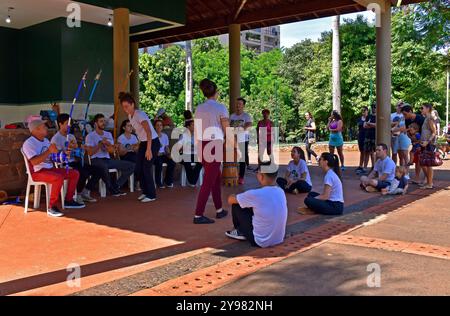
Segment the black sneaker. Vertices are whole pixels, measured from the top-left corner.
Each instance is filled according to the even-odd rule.
[[[210,224],[215,223],[215,221],[211,219],[207,218],[209,217],[201,216],[203,217],[194,217],[193,223],[196,224]]]
[[[85,204],[82,204],[77,202],[73,200],[71,201],[65,201],[65,207],[69,209],[80,209],[85,207]]]
[[[51,207],[51,208],[47,210],[47,215],[51,217],[60,217],[65,215],[55,206]]]
[[[355,172],[358,173],[362,172],[364,169],[361,167],[357,167],[359,168],[356,168]]]
[[[220,211],[222,212],[216,213],[216,219],[220,219],[226,217],[228,215],[228,211],[224,210]]]
[[[119,190],[115,190],[111,192],[111,195],[115,197],[123,196],[127,194],[128,193],[123,192]]]

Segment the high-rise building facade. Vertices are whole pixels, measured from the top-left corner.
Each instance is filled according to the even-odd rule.
[[[241,32],[241,43],[248,49],[252,49],[259,53],[263,52],[267,52],[273,49],[280,47],[280,26],[273,26],[267,27],[259,28],[251,30],[246,30]],[[228,45],[229,42],[228,34],[219,35],[219,39],[223,45]]]

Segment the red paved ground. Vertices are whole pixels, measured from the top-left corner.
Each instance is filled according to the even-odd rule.
[[[231,227],[231,217],[219,220],[213,225],[200,226],[191,224],[196,197],[196,189],[176,187],[158,192],[158,201],[151,204],[142,204],[137,201],[138,192],[121,198],[107,198],[82,210],[68,211],[65,218],[48,218],[44,212],[32,212],[25,215],[22,207],[0,206],[0,292],[10,294],[17,293],[31,295],[65,295],[174,261],[214,248],[218,249],[232,242],[224,237],[224,231]],[[368,199],[372,196],[359,190],[357,178],[350,169],[344,179],[346,206]],[[297,206],[302,206],[304,195],[288,195],[289,213],[288,223],[293,223],[311,218],[296,213]],[[82,271],[82,281],[81,288],[68,288],[65,282],[68,274],[66,267],[72,263],[80,264]],[[226,195],[257,186],[253,174],[248,174],[246,185],[242,188],[225,188],[223,196],[224,203]],[[314,190],[320,190],[321,174],[317,167],[311,167]],[[357,154],[348,152],[346,166],[356,165]],[[281,155],[281,163],[286,164],[289,158],[287,152]],[[208,204],[208,215],[213,216],[214,212],[212,202]]]

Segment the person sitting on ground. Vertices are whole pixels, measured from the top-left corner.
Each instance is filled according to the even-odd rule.
[[[388,195],[386,194],[393,195],[401,194],[403,195],[407,193],[408,187],[408,181],[406,177],[407,172],[407,168],[404,166],[397,166],[395,172],[395,177],[392,182],[390,186],[381,190],[382,195]]]
[[[337,155],[329,153],[322,153],[319,159],[319,165],[323,172],[325,172],[324,183],[324,188],[322,194],[315,192],[310,192],[304,201],[306,208],[300,208],[299,211],[302,214],[314,214],[316,213],[326,215],[342,215],[344,208],[343,186],[340,178],[341,170],[339,166],[339,159]]]
[[[65,208],[82,208],[86,205],[80,204],[73,200],[79,177],[79,171],[72,169],[63,169],[55,168],[51,159],[51,154],[58,154],[59,152],[55,144],[51,144],[47,138],[48,130],[43,120],[36,120],[29,123],[29,128],[31,136],[23,143],[22,150],[29,163],[30,167],[31,176],[34,181],[49,183],[51,186],[50,199],[47,212],[48,216],[59,217],[65,215],[58,209],[57,205],[62,187],[66,178],[68,181],[68,185],[66,195]]]
[[[71,154],[79,148],[75,136],[71,134],[68,135],[68,125],[70,117],[68,114],[64,113],[57,116],[57,122],[60,130],[51,138],[51,143],[56,145],[59,152],[64,151],[70,156],[69,160],[69,166],[78,171],[80,175],[77,186],[78,195],[76,201],[81,204],[85,202],[97,202],[97,200],[91,197],[90,192],[93,191],[100,178],[100,171],[94,166],[82,162],[83,157],[75,157]],[[84,151],[79,153],[84,156]]]
[[[274,138],[272,131],[273,126],[274,128],[274,123],[270,119],[270,111],[267,109],[262,110],[263,119],[258,122],[257,127],[257,132],[258,154],[258,163],[260,166],[263,162],[264,151],[269,156],[270,161],[272,161],[272,145]],[[265,134],[265,139],[263,138]]]
[[[109,193],[114,196],[127,195],[119,189],[127,182],[130,176],[134,171],[135,167],[134,163],[128,161],[111,159],[110,154],[116,153],[118,146],[114,145],[114,140],[112,134],[109,132],[105,131],[106,120],[103,114],[96,114],[94,120],[95,130],[88,134],[86,138],[86,146],[85,146],[87,153],[91,158],[91,165],[97,167],[101,174],[101,178],[104,182]],[[109,169],[118,169],[120,176],[117,181],[110,176]]]
[[[118,150],[121,160],[129,161],[135,163],[137,162],[137,154],[139,147],[139,141],[135,134],[133,134],[133,129],[132,125],[128,119],[127,119],[122,122],[120,129],[121,135],[117,138],[118,146]]]
[[[392,159],[388,155],[388,148],[386,144],[381,143],[376,146],[376,156],[377,160],[373,169],[368,176],[361,176],[361,188],[369,192],[378,192],[385,188],[389,187],[395,177],[395,173],[396,165]]]
[[[284,178],[278,178],[277,183],[285,192],[297,194],[310,192],[312,188],[312,184],[307,164],[306,164],[304,151],[300,147],[294,146],[291,153],[292,160],[289,162]]]
[[[258,181],[262,187],[257,189],[249,190],[243,193],[229,196],[227,201],[232,207],[232,217],[234,229],[225,233],[228,237],[240,240],[248,240],[252,246],[261,247],[265,248],[279,244],[283,242],[285,234],[288,213],[286,197],[282,189],[276,186],[276,182],[277,172],[265,173],[259,170],[256,175]]]
[[[160,120],[156,120],[154,123],[155,130],[159,138],[159,141],[161,145],[158,155],[155,160],[155,180],[156,184],[160,189],[165,188],[165,184],[169,188],[173,188],[173,175],[176,164],[171,157],[170,152],[169,143],[169,139],[167,135],[163,132],[163,122]],[[162,179],[163,164],[166,163],[167,165],[166,171],[164,179],[164,183],[162,183]]]
[[[173,121],[169,115],[168,117],[166,110],[163,108],[162,108],[158,110],[155,119],[155,123],[157,120],[161,120],[163,125],[163,128],[169,127],[170,128],[174,128],[175,126],[174,122]]]
[[[181,154],[181,163],[184,167],[186,174],[187,180],[187,184],[192,187],[195,187],[198,181],[202,167],[202,164],[198,160],[197,150],[195,144],[195,140],[194,133],[195,129],[194,122],[191,111],[187,110],[184,112],[185,122],[185,126],[186,130],[184,132],[180,137],[179,141],[174,145],[174,150]]]

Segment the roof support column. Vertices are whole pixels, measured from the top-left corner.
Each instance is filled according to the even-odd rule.
[[[128,91],[129,87],[129,80],[128,75],[130,67],[130,57],[129,18],[129,10],[125,8],[114,9],[114,18],[113,41],[113,56],[114,78],[114,92],[115,130],[114,128],[115,133],[114,137],[116,137],[117,130],[123,120],[128,118],[120,105],[118,98],[119,92],[124,90]]]
[[[391,145],[391,124],[390,120],[391,106],[391,27],[391,2],[386,0],[380,0],[379,2],[381,9],[376,18],[379,19],[376,30],[376,90],[377,106],[376,137],[377,143],[385,143],[390,151]]]
[[[240,34],[240,24],[230,24],[229,27],[229,83],[230,113],[234,113],[236,109],[237,98],[240,97],[241,84],[240,67],[240,43],[241,39]]]
[[[131,57],[130,61],[132,73],[130,79],[130,84],[131,94],[132,94],[134,98],[136,103],[136,107],[139,107],[139,92],[140,88],[139,81],[139,46],[138,42],[132,42],[130,45],[130,53]]]

